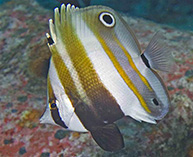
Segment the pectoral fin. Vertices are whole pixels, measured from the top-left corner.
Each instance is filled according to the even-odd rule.
[[[117,151],[123,148],[124,147],[124,143],[122,135],[120,131],[116,125],[114,124],[110,124],[102,127],[96,127],[96,129],[92,130],[91,133],[92,136],[98,145],[103,149],[107,151]]]
[[[171,54],[171,50],[165,45],[160,43],[159,39],[163,37],[162,36],[158,31],[153,37],[151,41],[144,52],[141,56],[144,62],[147,66],[148,67],[156,70],[168,72],[172,70],[171,66],[173,63],[172,57]]]

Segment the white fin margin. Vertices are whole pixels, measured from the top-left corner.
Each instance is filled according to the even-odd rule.
[[[45,111],[40,119],[40,123],[48,124],[57,125],[52,118],[49,106],[49,103],[46,108],[46,111]]]
[[[157,123],[154,118],[149,115],[146,113],[144,115],[144,111],[142,112],[137,111],[132,113],[131,112],[130,117],[131,117],[136,120],[140,122],[143,121],[148,123],[155,124]]]

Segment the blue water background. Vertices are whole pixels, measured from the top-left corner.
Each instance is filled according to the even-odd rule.
[[[113,9],[121,11],[127,13],[131,16],[142,17],[142,18],[157,22],[157,23],[166,24],[175,27],[179,29],[189,30],[193,30],[193,0],[141,0],[91,0],[89,5],[105,5],[113,8]],[[52,9],[60,5],[60,2],[67,3],[69,3],[69,0],[58,0],[60,1],[54,0],[36,0],[39,4],[45,8],[50,9]],[[88,2],[90,0],[74,0],[70,2],[76,2],[80,4],[80,7],[84,7],[86,6],[84,2],[82,1],[86,1]],[[0,4],[10,1],[11,0],[0,0]]]

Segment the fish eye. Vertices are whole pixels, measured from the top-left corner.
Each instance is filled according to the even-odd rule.
[[[53,103],[51,104],[50,105],[50,109],[55,109],[57,107],[56,104],[57,103]]]
[[[111,14],[107,12],[103,12],[99,15],[99,19],[102,23],[103,24],[107,27],[113,27],[115,24],[115,19],[112,14]]]
[[[159,106],[159,103],[156,98],[153,98],[152,101],[156,106]]]

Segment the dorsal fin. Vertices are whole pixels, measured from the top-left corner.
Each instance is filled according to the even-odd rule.
[[[144,52],[141,56],[144,62],[144,56],[148,61],[149,67],[156,70],[162,71],[169,72],[171,68],[172,59],[170,49],[165,45],[159,42],[159,40],[162,36],[159,32],[155,34],[149,44]],[[144,63],[147,65],[147,62]]]

